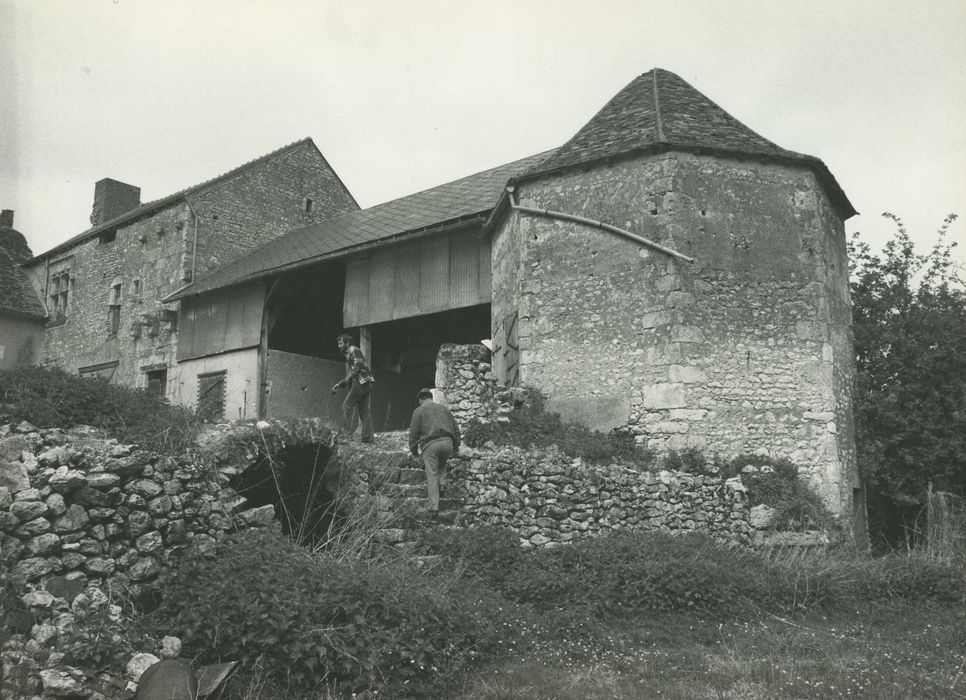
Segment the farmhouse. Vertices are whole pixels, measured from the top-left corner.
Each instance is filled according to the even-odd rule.
[[[161,298],[292,228],[359,208],[355,201],[311,140],[305,138],[207,181],[155,201],[140,204],[140,188],[111,179],[96,182],[90,228],[50,250],[24,262],[24,267],[45,306],[46,323],[41,352],[42,360],[88,376],[97,376],[128,385],[155,388],[179,403],[195,403],[199,389],[199,378],[179,375],[174,357],[177,344],[177,308],[160,304]]]
[[[214,181],[135,209],[133,199],[85,232],[29,263],[50,311],[44,358],[87,373],[110,373],[125,383],[157,382],[169,398],[224,418],[312,416],[338,417],[340,401],[326,390],[344,371],[334,340],[345,328],[357,336],[373,363],[376,379],[373,409],[377,430],[403,427],[409,419],[416,388],[435,385],[437,353],[443,343],[474,344],[490,338],[495,381],[538,388],[565,418],[602,430],[625,430],[656,450],[696,449],[728,455],[758,451],[795,460],[834,512],[861,519],[865,507],[856,466],[852,417],[853,350],[844,222],[856,212],[823,161],[779,147],[751,130],[674,73],[656,68],[632,80],[563,146],[361,211],[310,141],[300,142]],[[272,167],[272,178],[288,178],[281,165],[298,160],[290,186],[255,173]],[[231,186],[235,180],[265,187],[275,198]]]

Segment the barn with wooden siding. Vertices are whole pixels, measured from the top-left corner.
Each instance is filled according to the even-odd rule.
[[[392,201],[291,232],[168,297],[165,302],[180,301],[175,385],[181,387],[185,404],[198,397],[200,410],[229,418],[319,416],[337,420],[341,417],[341,397],[331,397],[328,388],[345,374],[343,360],[336,346],[336,336],[349,329],[370,359],[377,382],[372,405],[376,430],[407,426],[418,388],[434,384],[436,352],[444,342],[475,343],[490,337],[491,265],[490,240],[482,231],[508,180],[533,168],[552,153],[546,152]]]

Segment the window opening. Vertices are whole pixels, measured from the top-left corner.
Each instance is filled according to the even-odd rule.
[[[51,314],[54,321],[66,320],[70,289],[72,283],[69,269],[65,269],[51,276],[51,292],[50,297]]]
[[[99,239],[99,244],[106,244],[114,242],[116,240],[117,230],[115,229],[111,229],[104,231],[100,234]]]
[[[146,387],[148,392],[163,397],[166,395],[167,378],[167,368],[145,371],[146,379]]]
[[[117,360],[79,368],[78,372],[81,377],[101,379],[110,382],[118,364]]]
[[[108,333],[112,336],[117,334],[120,326],[120,322],[121,300],[122,288],[121,284],[116,284],[111,287],[108,320]]]
[[[205,421],[215,421],[223,418],[225,409],[226,391],[226,381],[227,371],[223,370],[219,372],[207,373],[198,375],[198,416]]]
[[[305,198],[303,201],[303,211],[306,213],[310,213],[314,211],[314,203],[313,199],[309,198]]]

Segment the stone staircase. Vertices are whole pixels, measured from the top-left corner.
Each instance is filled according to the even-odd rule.
[[[415,552],[419,532],[429,529],[459,527],[461,523],[461,500],[444,497],[440,499],[440,511],[435,516],[426,510],[427,493],[424,469],[421,460],[410,455],[408,448],[408,434],[405,430],[376,434],[374,443],[366,444],[356,439],[340,446],[340,450],[352,455],[353,459],[365,460],[370,474],[369,495],[375,497],[379,514],[384,517],[386,526],[376,532],[376,541],[404,552]],[[436,563],[441,557],[421,555],[414,558],[418,567],[425,567]]]

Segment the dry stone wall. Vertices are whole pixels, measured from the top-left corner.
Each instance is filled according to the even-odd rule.
[[[512,411],[517,392],[511,389],[499,387],[491,370],[490,353],[484,345],[464,345],[444,344],[438,352],[436,366],[436,399],[447,406],[462,429],[473,419],[485,423],[496,421],[506,421]]]
[[[672,533],[705,532],[721,543],[748,544],[752,536],[747,501],[740,479],[724,479],[672,471],[646,472],[618,464],[594,465],[569,457],[556,448],[529,450],[513,447],[489,447],[482,449],[464,448],[453,466],[453,496],[463,501],[461,511],[466,524],[508,526],[520,535],[522,545],[530,547],[552,547],[615,530],[658,530]]]
[[[5,570],[19,589],[42,589],[51,580],[106,582],[136,587],[155,579],[166,564],[190,547],[203,553],[213,551],[218,538],[235,527],[271,521],[274,510],[270,507],[235,513],[242,500],[228,485],[228,476],[199,464],[188,457],[163,457],[98,437],[83,428],[36,430],[26,423],[16,428],[0,427],[0,555]]]

